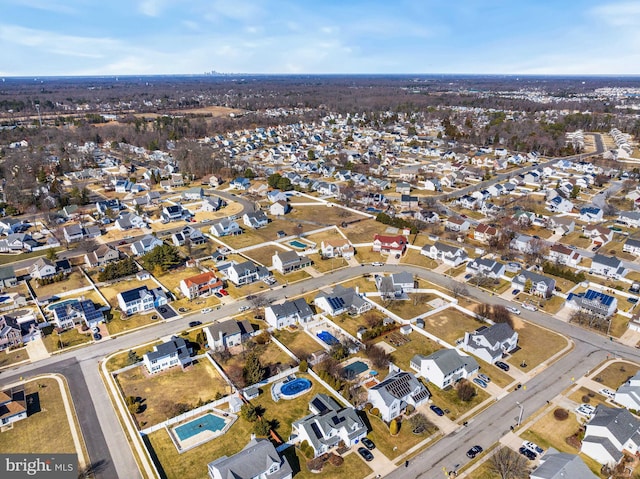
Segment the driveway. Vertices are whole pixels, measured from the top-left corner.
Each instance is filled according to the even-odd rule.
[[[164,305],[156,308],[156,310],[161,317],[166,320],[177,317],[178,313],[169,305]]]

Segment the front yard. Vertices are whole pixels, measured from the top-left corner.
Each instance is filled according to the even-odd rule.
[[[451,412],[447,413],[447,417],[454,421],[458,418],[477,406],[490,397],[488,393],[471,383],[474,386],[476,393],[470,401],[463,401],[458,398],[457,390],[452,387],[442,390],[433,385],[428,386],[432,396],[432,402],[443,409],[447,409]]]
[[[525,371],[530,371],[563,349],[569,344],[567,339],[556,333],[528,322],[523,321],[518,318],[514,318],[514,330],[519,333],[518,342],[519,349],[509,357],[509,363]],[[522,362],[526,363],[526,367],[521,367]]]
[[[8,350],[0,351],[0,368],[2,368],[30,359],[26,348],[21,348],[13,351]]]
[[[92,341],[91,333],[89,330],[85,333],[79,331],[77,327],[75,327],[58,333],[52,332],[51,334],[43,335],[42,340],[46,348],[51,353],[63,349],[87,343]]]
[[[427,438],[438,429],[434,428],[421,434],[414,434],[411,427],[408,423],[408,419],[402,420],[408,424],[401,424],[399,432],[396,436],[392,436],[389,432],[389,427],[380,419],[362,411],[361,414],[370,431],[367,436],[386,457],[392,460]]]
[[[145,366],[140,366],[118,374],[116,378],[124,397],[132,396],[141,399],[142,404],[141,411],[134,415],[138,425],[142,428],[153,425],[212,400],[218,395],[224,395],[230,393],[229,387],[206,358],[201,358],[183,371],[179,366],[151,375],[147,371]]]
[[[600,378],[602,386],[614,390],[616,390],[631,377],[635,375],[640,370],[640,366],[624,362],[614,362],[610,364],[593,378]]]

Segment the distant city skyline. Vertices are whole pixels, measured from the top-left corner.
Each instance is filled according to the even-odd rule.
[[[182,74],[199,74],[213,70],[224,73],[286,74],[420,74],[629,75],[640,74],[640,3],[631,1],[559,0],[460,0],[453,2],[422,0],[313,0],[112,0],[99,2],[88,0],[3,0],[0,18],[0,76]]]

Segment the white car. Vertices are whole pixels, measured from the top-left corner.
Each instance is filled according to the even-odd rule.
[[[239,312],[243,312],[246,311],[250,309],[249,306],[244,305],[246,306],[242,306],[239,308]]]
[[[595,407],[591,405],[583,403],[574,410],[579,414],[588,418],[591,418],[595,411]]]
[[[605,388],[603,388],[598,391],[601,395],[605,396],[610,399],[614,399],[615,395],[615,391]]]
[[[512,313],[520,316],[521,312],[518,308],[514,307],[507,307],[506,309]]]
[[[202,309],[201,313],[208,313],[212,312],[212,308],[206,308]]]
[[[380,267],[384,265],[384,263],[380,262],[375,262],[371,264],[373,266]]]
[[[525,302],[522,306],[523,308],[528,310],[531,311],[537,311],[537,307],[534,306],[530,304],[526,303]]]
[[[534,443],[529,441],[524,441],[522,445],[525,448],[538,455],[542,455],[544,452],[544,450]]]

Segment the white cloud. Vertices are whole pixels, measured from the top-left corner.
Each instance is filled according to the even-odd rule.
[[[77,14],[78,10],[68,4],[69,2],[64,3],[54,0],[8,0],[14,4],[23,7],[27,7],[51,12],[67,14]]]
[[[166,8],[170,2],[167,0],[143,0],[139,2],[138,8],[139,12],[147,16],[154,17],[158,17]]]
[[[636,2],[619,2],[607,4],[599,5],[591,9],[589,12],[596,20],[602,21],[612,26],[640,26],[640,3]]]

